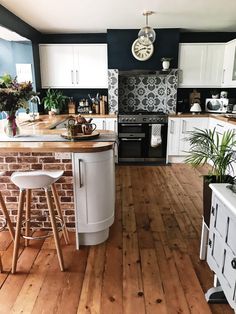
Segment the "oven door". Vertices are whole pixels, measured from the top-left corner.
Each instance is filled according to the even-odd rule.
[[[138,134],[132,134],[122,133],[124,134],[119,134],[119,161],[122,162],[140,161],[144,161],[143,157],[144,143],[145,134],[142,133]]]
[[[158,125],[153,124],[149,124],[148,127],[148,131],[145,143],[145,157],[150,161],[156,161],[165,162],[166,158],[167,140],[167,124],[156,124]]]

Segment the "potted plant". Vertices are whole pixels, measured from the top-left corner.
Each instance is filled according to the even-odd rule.
[[[162,58],[161,59],[163,70],[168,70],[170,66],[170,61],[173,59],[171,58],[164,57]]]
[[[210,91],[213,99],[215,99],[219,98],[219,91],[217,90],[212,90]]]
[[[190,142],[190,149],[189,154],[185,161],[190,164],[194,167],[198,167],[207,164],[211,164],[211,169],[205,177],[204,175],[203,196],[203,214],[205,223],[209,226],[210,215],[211,201],[211,190],[209,187],[209,183],[233,183],[235,178],[228,174],[229,170],[233,171],[232,163],[236,161],[235,154],[236,156],[236,139],[233,130],[229,130],[224,132],[221,138],[215,129],[211,130],[206,130],[196,129],[190,133],[189,131],[189,136],[185,139]]]
[[[43,98],[44,108],[48,110],[49,114],[59,114],[64,106],[67,99],[70,97],[64,96],[62,92],[57,90],[53,90],[49,88],[46,93],[46,96]]]

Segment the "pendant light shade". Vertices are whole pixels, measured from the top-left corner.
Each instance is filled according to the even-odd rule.
[[[138,34],[139,42],[147,46],[153,43],[155,43],[154,42],[156,38],[156,34],[153,28],[149,26],[148,25],[148,16],[153,14],[155,12],[151,11],[147,11],[142,14],[145,16],[146,16],[146,26],[145,26],[140,30]]]

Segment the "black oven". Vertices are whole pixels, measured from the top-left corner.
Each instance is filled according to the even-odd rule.
[[[166,159],[167,135],[167,123],[168,119],[167,115],[159,114],[155,113],[149,114],[145,114],[119,115],[118,120],[118,130],[119,146],[119,150],[118,157],[119,163],[125,162],[126,163],[135,162],[150,163],[165,163]]]

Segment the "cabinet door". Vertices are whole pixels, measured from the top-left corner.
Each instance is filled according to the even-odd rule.
[[[203,81],[205,70],[206,58],[207,48],[206,44],[179,44],[179,60],[180,78],[180,82],[179,87],[192,87],[201,86]]]
[[[42,88],[47,88],[51,87],[56,88],[61,88],[74,87],[75,85],[74,61],[73,54],[73,45],[39,45],[40,58],[41,78],[42,84]]]
[[[75,45],[75,64],[76,84],[81,88],[108,88],[108,74],[107,51],[107,44],[84,44],[82,45]]]
[[[236,40],[232,40],[234,41],[231,41],[225,45],[224,63],[223,70],[223,82],[222,86],[227,87],[235,87],[236,85],[236,56],[235,58],[236,50]]]
[[[224,56],[225,44],[208,44],[207,47],[207,52],[205,66],[205,75],[204,75],[202,83],[209,87],[221,87],[222,82],[223,78],[223,64]]]
[[[204,129],[208,128],[208,118],[205,118],[202,117],[198,118],[181,118],[180,127],[180,131],[179,150],[179,155],[183,156],[188,154],[190,148],[190,144],[188,140],[187,140],[189,132],[193,131],[197,128],[200,129]]]
[[[115,118],[106,118],[106,130],[109,130],[117,133],[117,119]]]
[[[106,122],[105,118],[93,118],[92,123],[95,123],[96,125],[96,129],[99,130],[105,130],[106,128]]]
[[[77,153],[73,154],[74,187],[74,191],[76,206],[76,212],[78,231],[80,233],[88,233],[100,231],[108,227],[113,223],[114,219],[115,191],[115,175],[113,151],[111,150],[106,152],[94,153]]]
[[[170,156],[178,156],[179,154],[179,149],[180,123],[181,118],[169,118],[168,125],[168,138],[167,142],[168,144],[167,151],[167,155]]]

